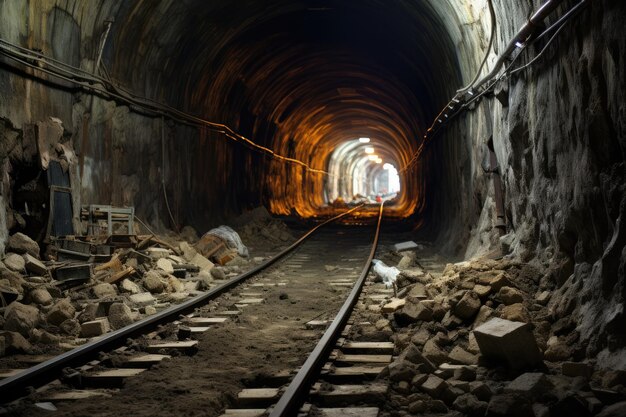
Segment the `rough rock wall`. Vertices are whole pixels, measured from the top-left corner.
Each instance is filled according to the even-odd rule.
[[[28,126],[55,116],[63,122],[64,140],[73,146],[79,156],[78,166],[82,185],[80,200],[84,204],[134,205],[139,217],[157,227],[174,227],[167,211],[163,195],[162,177],[164,177],[171,210],[177,222],[191,223],[191,210],[184,202],[192,191],[194,182],[189,179],[192,171],[206,166],[207,162],[196,159],[198,130],[168,122],[163,126],[162,120],[133,111],[126,105],[88,94],[71,83],[48,76],[32,69],[17,70],[14,62],[1,58],[0,65],[0,170],[1,177],[0,200],[0,253],[9,230],[23,230],[15,219],[26,210],[23,206],[16,207],[12,197],[13,189],[21,186],[15,176],[17,172],[35,167],[37,149],[27,135]],[[0,38],[33,50],[41,51],[45,55],[92,73],[99,48],[100,37],[105,30],[105,21],[116,14],[119,8],[118,3],[104,0],[95,2],[17,1],[0,1]],[[182,147],[181,142],[196,144]],[[162,134],[165,144],[162,148]]]
[[[493,97],[483,100],[475,110],[460,117],[442,140],[466,141],[472,151],[472,198],[465,201],[464,208],[473,211],[475,202],[486,202],[470,235],[466,256],[476,255],[498,246],[497,234],[493,228],[494,206],[484,194],[492,194],[490,181],[484,182],[478,163],[480,146],[493,133],[494,148],[501,168],[505,192],[505,204],[509,234],[501,240],[514,256],[550,267],[542,282],[543,287],[556,289],[561,296],[552,298],[551,310],[554,318],[573,317],[591,355],[600,353],[605,366],[625,361],[626,355],[618,350],[625,340],[626,260],[624,214],[626,203],[625,191],[626,109],[623,98],[626,87],[625,67],[626,41],[621,32],[626,16],[626,7],[622,2],[596,1],[572,20],[537,63],[498,87],[499,99]],[[524,21],[514,14],[504,15],[500,9],[497,47],[500,51]],[[518,64],[525,64],[530,58],[524,58]],[[534,49],[531,57],[540,50]]]

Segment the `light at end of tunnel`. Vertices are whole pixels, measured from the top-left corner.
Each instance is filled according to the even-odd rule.
[[[365,153],[368,154],[373,154],[374,152],[374,148],[372,147],[369,147],[365,148]]]
[[[386,163],[383,165],[383,169],[388,170],[392,168],[394,166],[390,165],[392,164]]]
[[[368,143],[370,142],[370,138],[366,137],[361,137],[360,139],[359,137],[359,142],[362,143]]]
[[[368,160],[372,161],[376,161],[378,158],[378,156],[376,155],[369,155],[368,158]]]

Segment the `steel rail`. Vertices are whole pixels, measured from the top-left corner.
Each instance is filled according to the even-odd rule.
[[[360,275],[339,312],[309,356],[270,413],[268,417],[291,417],[296,415],[311,384],[313,379],[319,372],[347,322],[362,290],[366,278],[368,274],[377,248],[383,212],[384,201],[379,208],[379,215],[374,238],[369,256]]]
[[[25,370],[18,374],[0,381],[0,403],[5,404],[27,395],[29,386],[40,386],[55,379],[63,368],[74,366],[79,363],[85,363],[100,352],[110,350],[124,344],[127,338],[139,335],[161,324],[177,319],[181,315],[199,307],[269,267],[302,244],[307,239],[320,228],[328,224],[348,215],[364,206],[362,204],[327,220],[314,227],[287,248],[265,262],[246,272],[210,290],[187,301],[169,308],[123,328],[107,334],[99,338]]]

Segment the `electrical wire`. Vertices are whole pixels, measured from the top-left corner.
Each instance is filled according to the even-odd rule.
[[[140,108],[152,115],[166,117],[184,124],[207,127],[212,130],[222,134],[230,139],[240,142],[259,152],[268,154],[273,158],[280,161],[297,165],[312,173],[330,175],[329,173],[323,170],[313,168],[303,161],[283,156],[266,147],[258,144],[235,131],[227,125],[209,121],[174,108],[170,106],[152,99],[136,96],[126,89],[115,85],[107,79],[88,73],[83,70],[48,57],[38,52],[29,50],[0,38],[0,52],[12,60],[21,64],[57,78],[70,82],[87,90],[99,93],[107,97],[119,100],[136,109]],[[39,65],[28,61],[35,60]]]
[[[457,94],[463,94],[471,89],[474,85],[478,79],[485,65],[492,48],[492,46],[494,41],[497,24],[494,8],[492,2],[492,0],[488,0],[488,3],[491,21],[491,31],[489,43],[483,59],[473,79],[467,86],[457,90]]]
[[[532,43],[536,42],[552,30],[556,29],[556,31],[550,38],[542,49],[531,61],[512,70],[511,68],[515,62],[527,48],[528,44],[521,45],[518,52],[505,69],[497,78],[484,81],[485,87],[478,93],[472,96],[470,100],[462,103],[458,94],[454,96],[440,112],[426,132],[423,136],[423,139],[418,148],[413,154],[411,159],[397,172],[402,172],[406,171],[420,159],[425,148],[435,135],[445,124],[442,115],[445,115],[445,120],[449,122],[494,88],[497,83],[504,79],[508,79],[531,66],[544,54],[560,32],[571,19],[581,11],[583,6],[589,4],[592,0],[581,0],[553,24],[541,33],[540,35],[533,39]],[[448,109],[451,110],[450,114],[446,113]]]

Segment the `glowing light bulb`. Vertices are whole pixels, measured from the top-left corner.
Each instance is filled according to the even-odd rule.
[[[374,148],[372,147],[369,147],[365,148],[365,153],[368,154],[373,154],[374,152]]]
[[[376,155],[369,155],[368,158],[370,161],[376,161],[378,158],[378,156]]]
[[[377,158],[375,161],[375,163],[380,164],[382,163],[382,159],[381,158]]]
[[[359,137],[359,142],[362,143],[368,143],[370,142],[370,138],[365,137],[361,137],[360,139]]]

